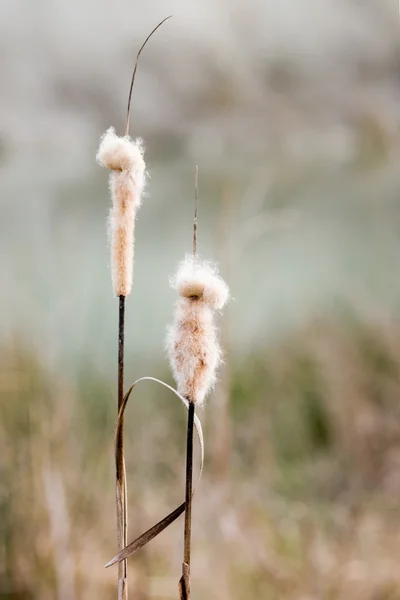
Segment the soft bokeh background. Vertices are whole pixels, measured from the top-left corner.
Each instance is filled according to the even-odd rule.
[[[227,361],[218,387],[202,414],[206,439],[206,472],[194,506],[193,598],[223,600],[399,600],[400,594],[400,283],[398,268],[400,252],[400,38],[397,0],[233,0],[129,2],[125,0],[2,0],[0,7],[0,263],[1,267],[0,392],[0,599],[106,600],[116,597],[116,570],[102,567],[115,551],[113,446],[115,391],[117,304],[112,295],[105,221],[108,209],[107,173],[94,164],[100,134],[112,124],[122,133],[131,71],[138,46],[157,22],[170,13],[175,16],[159,30],[142,55],[133,96],[132,134],[145,138],[150,179],[137,227],[135,283],[127,314],[127,383],[146,373],[172,381],[162,345],[175,298],[167,279],[191,244],[194,164],[200,164],[200,251],[204,257],[217,259],[234,297],[220,322]],[[149,383],[136,392],[127,413],[130,539],[183,500],[185,414],[172,396]],[[131,599],[174,599],[181,567],[182,521],[178,522],[129,561]]]

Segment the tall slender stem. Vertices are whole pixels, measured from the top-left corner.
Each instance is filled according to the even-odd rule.
[[[137,54],[133,72],[130,86],[128,102],[127,111],[125,132],[125,136],[129,135],[130,118],[132,93],[136,74],[139,60],[141,53],[149,40],[152,36],[164,22],[171,18],[172,14],[162,20],[151,32],[146,38],[139,50]]]
[[[124,340],[125,318],[125,296],[119,296],[119,316],[118,339],[118,411],[119,411],[123,402],[124,378]]]
[[[198,215],[198,174],[199,172],[198,165],[196,165],[195,172],[195,186],[194,209],[193,232],[193,256],[196,260],[197,252],[197,237]]]
[[[124,428],[122,422],[116,442],[116,492],[117,514],[117,529],[118,549],[121,550],[127,545],[127,496],[124,450]],[[125,318],[125,297],[121,295],[119,298],[119,315],[118,338],[118,413],[123,403],[124,391],[124,340]],[[119,563],[118,572],[118,600],[127,600],[128,596],[126,560]]]
[[[194,425],[195,403],[189,400],[187,436],[186,459],[186,478],[185,501],[185,514],[184,537],[184,552],[182,570],[182,577],[180,581],[180,590],[181,600],[190,600],[190,572],[191,550],[191,524],[193,484],[193,437]]]
[[[180,596],[181,600],[190,600],[191,593],[190,588],[190,572],[191,550],[191,527],[193,484],[193,436],[194,426],[195,404],[194,399],[187,398],[189,404],[188,409],[187,441],[186,452],[186,475],[185,498],[185,513],[184,536],[184,552],[182,568],[182,576],[179,585]],[[198,190],[198,176],[199,172],[198,165],[196,165],[195,172],[194,199],[193,241],[193,257],[196,261],[197,253],[197,237],[198,215],[198,201],[199,197]]]

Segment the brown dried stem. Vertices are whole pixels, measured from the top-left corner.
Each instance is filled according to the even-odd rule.
[[[161,26],[161,25],[172,17],[172,15],[170,15],[163,19],[150,33],[146,38],[139,50],[137,54],[131,81],[128,100],[127,113],[126,121],[125,136],[129,135],[130,118],[131,102],[133,87],[137,70],[139,60],[141,53],[149,40],[152,36]]]
[[[193,233],[193,257],[196,258],[197,254],[197,233],[198,211],[198,171],[199,173],[198,165],[196,165],[195,174],[195,199],[194,210]]]
[[[185,514],[184,537],[184,552],[182,568],[182,576],[179,583],[179,588],[181,600],[190,600],[190,573],[191,551],[191,520],[192,508],[193,456],[193,436],[195,408],[195,403],[188,399],[189,403],[188,416],[187,437],[186,460],[186,478],[185,501]]]
[[[127,545],[127,492],[124,449],[124,425],[123,418],[121,424],[116,441],[115,455],[116,461],[116,494],[117,516],[117,538],[119,551]],[[118,415],[124,402],[124,340],[125,318],[125,297],[121,295],[119,298],[119,315],[118,338]],[[118,600],[127,600],[128,596],[127,579],[127,568],[126,561],[119,563],[118,572]]]
[[[195,403],[192,398],[187,398],[189,404],[188,411],[187,437],[186,456],[186,472],[185,495],[185,514],[184,537],[184,552],[182,568],[182,576],[179,583],[180,600],[190,600],[190,573],[191,551],[192,502],[193,470],[193,437],[195,410]],[[198,176],[199,170],[196,164],[195,173],[194,215],[193,228],[193,258],[196,259],[197,253],[197,234],[198,212]]]

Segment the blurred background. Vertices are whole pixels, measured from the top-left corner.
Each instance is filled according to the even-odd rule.
[[[110,203],[106,171],[94,163],[100,136],[111,124],[122,135],[131,73],[137,50],[148,33],[165,15],[174,15],[151,40],[142,55],[133,95],[131,133],[144,138],[150,179],[137,224],[134,291],[127,303],[127,384],[145,374],[172,381],[164,351],[165,326],[171,319],[175,296],[167,280],[191,245],[195,163],[200,167],[199,252],[218,262],[233,298],[220,321],[226,363],[219,384],[202,413],[206,444],[205,475],[194,504],[193,597],[220,600],[400,600],[400,277],[396,276],[400,253],[400,48],[398,6],[395,0],[205,0],[129,2],[125,0],[2,0],[0,7],[0,263],[1,267],[0,388],[0,600],[108,600],[116,597],[116,568],[102,568],[116,551],[113,448],[116,391],[117,301],[112,295],[106,221]],[[131,539],[179,504],[184,496],[185,412],[173,396],[149,382],[136,390],[127,411],[127,459]],[[130,594],[134,600],[175,599],[181,567],[183,519],[129,560]]]

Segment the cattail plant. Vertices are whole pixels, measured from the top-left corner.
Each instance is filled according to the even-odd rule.
[[[137,55],[130,86],[125,131],[124,137],[117,136],[114,129],[110,128],[102,137],[96,159],[100,165],[110,170],[110,186],[112,206],[108,220],[111,244],[111,265],[113,290],[119,301],[117,398],[118,414],[120,413],[124,397],[124,344],[125,322],[125,300],[132,290],[134,254],[134,235],[136,214],[140,206],[145,182],[145,163],[143,157],[144,152],[141,139],[133,141],[129,135],[131,97],[140,54],[151,36],[170,16],[156,26],[143,43]],[[116,471],[117,537],[119,550],[127,546],[127,493],[124,452],[124,427],[122,419],[115,447]],[[118,600],[126,600],[128,596],[126,561],[119,564],[118,577]]]
[[[112,282],[114,294],[121,299],[126,298],[132,291],[134,252],[134,232],[136,215],[141,203],[143,190],[145,182],[145,163],[143,157],[144,152],[141,140],[132,141],[127,134],[125,137],[118,137],[112,127],[102,137],[97,156],[98,163],[110,170],[110,186],[112,201],[112,206],[109,217],[109,228],[111,244],[111,258]]]
[[[172,287],[177,290],[180,297],[176,305],[173,323],[168,332],[167,347],[172,372],[177,385],[177,391],[189,402],[188,415],[186,461],[184,545],[182,576],[179,583],[181,600],[190,600],[191,529],[193,456],[193,428],[195,412],[195,406],[203,403],[207,394],[215,383],[217,369],[221,359],[221,354],[214,317],[215,311],[222,309],[228,299],[229,291],[227,285],[219,276],[215,267],[209,263],[199,260],[197,256],[197,235],[198,171],[196,166],[194,235],[193,236],[193,255],[185,258],[171,282]]]
[[[188,255],[179,266],[176,275],[171,280],[172,287],[177,290],[180,297],[176,305],[173,323],[168,331],[167,342],[167,349],[172,370],[177,386],[175,390],[163,382],[152,377],[144,377],[139,379],[130,387],[123,400],[117,423],[116,439],[118,439],[124,412],[132,390],[141,381],[152,380],[168,388],[178,396],[188,409],[186,468],[185,501],[167,516],[134,540],[107,563],[106,567],[119,563],[135,553],[175,521],[185,511],[184,550],[182,576],[179,583],[181,600],[190,599],[191,510],[193,494],[193,430],[196,429],[201,448],[200,477],[203,469],[204,447],[201,424],[195,412],[195,406],[203,404],[206,397],[216,380],[216,372],[221,360],[221,353],[214,316],[216,311],[222,309],[228,299],[229,291],[227,286],[218,274],[216,267],[210,263],[200,260],[197,256],[197,237],[198,169],[196,168],[194,233],[193,234],[193,255]]]

